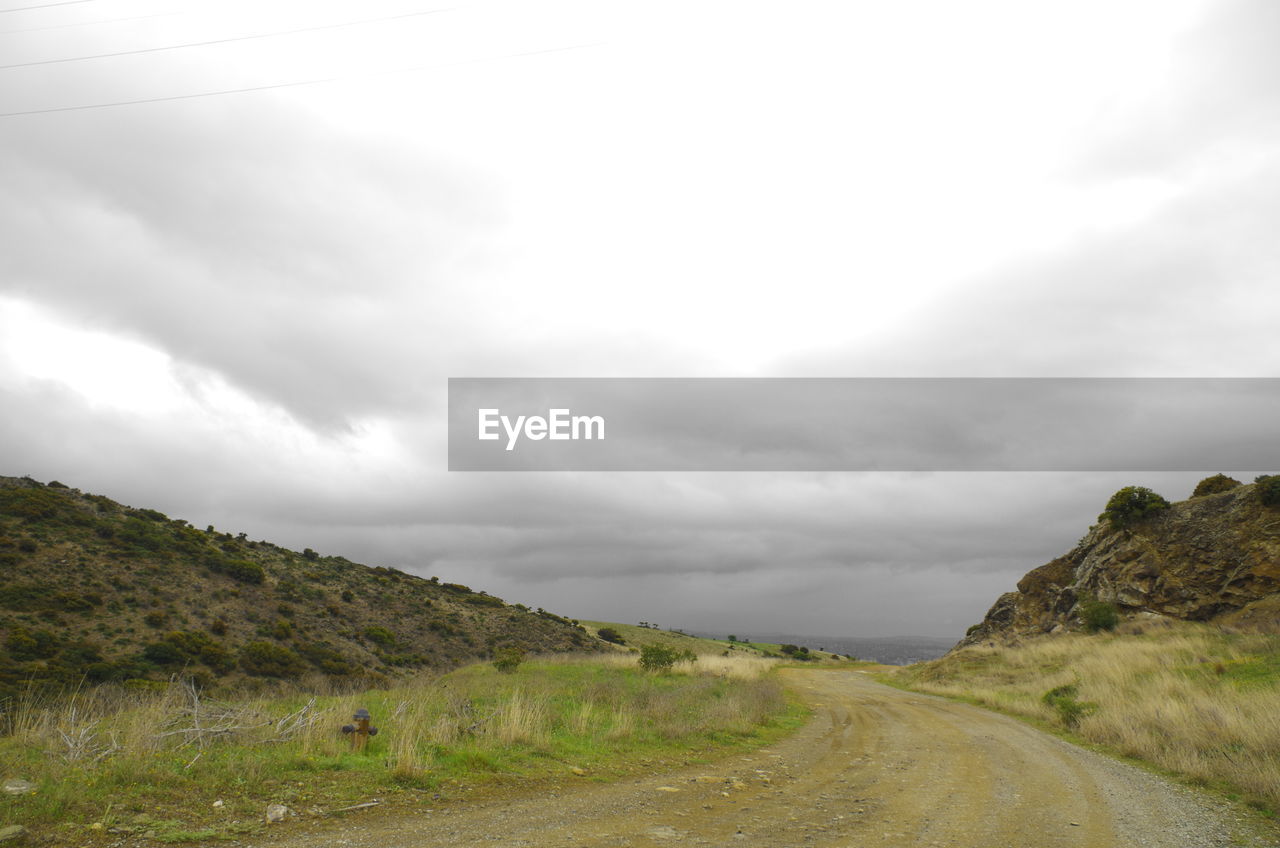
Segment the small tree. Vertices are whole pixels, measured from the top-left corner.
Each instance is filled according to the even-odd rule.
[[[657,672],[668,671],[682,658],[678,652],[671,648],[660,645],[646,645],[642,647],[639,662],[640,667],[647,671],[653,671]]]
[[[625,639],[614,628],[605,627],[598,630],[597,635],[605,641],[619,645],[626,645]]]
[[[1149,488],[1137,486],[1127,486],[1116,492],[1109,500],[1104,511],[1099,516],[1100,521],[1106,520],[1114,530],[1122,528],[1169,508],[1169,502]]]
[[[514,673],[521,663],[525,660],[526,652],[520,646],[506,646],[495,650],[493,665],[500,673]]]

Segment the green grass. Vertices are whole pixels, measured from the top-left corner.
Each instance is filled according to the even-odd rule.
[[[393,808],[446,800],[464,789],[494,789],[546,780],[606,779],[656,767],[712,759],[767,743],[800,725],[807,713],[769,672],[751,667],[738,676],[687,669],[677,674],[655,675],[640,673],[630,656],[527,662],[514,673],[503,675],[487,664],[467,667],[435,680],[354,695],[315,697],[300,695],[268,701],[205,706],[210,727],[218,710],[233,712],[229,723],[250,728],[208,739],[205,745],[182,744],[184,734],[158,735],[192,725],[183,694],[95,691],[70,702],[27,708],[14,735],[0,740],[0,772],[34,781],[39,789],[31,795],[0,799],[4,822],[24,824],[35,832],[86,841],[95,836],[118,839],[112,827],[166,841],[225,838],[261,823],[268,803],[282,803],[303,817],[378,798]],[[367,707],[380,731],[363,751],[354,751],[339,729],[357,707]],[[305,709],[293,733],[278,733],[274,722]],[[86,740],[78,755],[65,738]]]

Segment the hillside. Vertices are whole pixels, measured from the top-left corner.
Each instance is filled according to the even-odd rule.
[[[1280,478],[1264,477],[1251,486],[1217,475],[1202,481],[1192,499],[1170,504],[1146,489],[1123,488],[1071,552],[1027,573],[1018,583],[1018,591],[1001,595],[983,620],[945,657],[897,670],[890,681],[916,690],[960,698],[1056,727],[1116,753],[1145,760],[1199,785],[1211,785],[1264,811],[1280,812],[1280,725],[1275,708],[1280,691]]]
[[[1072,551],[1027,573],[1017,584],[1017,590],[1000,596],[982,621],[971,629],[957,647],[1082,628],[1081,612],[1092,602],[1113,606],[1120,619],[1158,616],[1187,621],[1213,621],[1251,629],[1280,630],[1280,477],[1262,477],[1256,484],[1242,485],[1218,475],[1203,482],[1198,490],[1226,489],[1194,497],[1123,520],[1113,521],[1105,512]]]
[[[212,528],[201,529],[151,509],[137,509],[54,482],[44,485],[27,478],[0,478],[0,699],[28,685],[73,685],[81,682],[164,680],[180,672],[207,683],[244,683],[276,678],[370,685],[424,669],[447,669],[488,656],[507,644],[539,652],[569,651],[598,645],[576,623],[542,610],[532,610],[463,586],[305,551],[301,553]]]

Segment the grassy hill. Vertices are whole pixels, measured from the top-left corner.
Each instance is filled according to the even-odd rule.
[[[201,529],[152,509],[134,508],[54,482],[47,485],[25,478],[0,478],[0,700],[23,689],[115,681],[143,687],[181,673],[204,684],[245,684],[282,679],[350,688],[377,684],[424,669],[447,669],[490,656],[507,645],[538,653],[587,649],[597,644],[577,623],[542,610],[533,610],[469,588],[306,550],[301,553],[210,527]]]

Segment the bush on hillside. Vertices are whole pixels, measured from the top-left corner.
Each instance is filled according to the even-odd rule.
[[[1169,508],[1169,502],[1149,488],[1137,486],[1128,486],[1117,491],[1109,500],[1104,511],[1099,516],[1100,521],[1107,521],[1115,529],[1126,527]]]
[[[619,645],[626,645],[625,639],[613,628],[605,627],[599,629],[597,635],[602,639],[608,642]]]
[[[1079,615],[1085,630],[1091,633],[1114,630],[1119,621],[1119,615],[1115,605],[1094,599],[1087,599],[1080,602],[1079,607]]]
[[[249,674],[258,676],[287,678],[299,676],[305,669],[305,663],[298,654],[286,647],[260,641],[247,643],[241,650],[239,660],[241,667]]]
[[[1269,506],[1280,506],[1280,475],[1260,475],[1255,480],[1260,498],[1263,504]]]
[[[1224,474],[1218,473],[1202,480],[1197,484],[1191,497],[1198,497],[1226,492],[1238,487],[1243,483]]]

